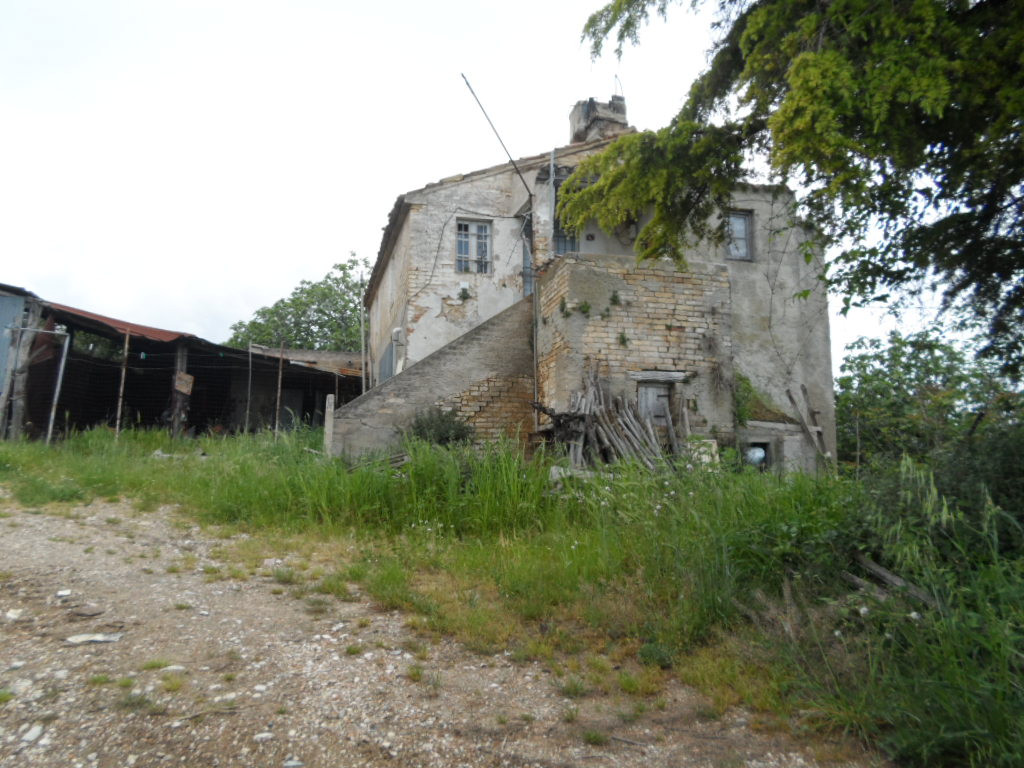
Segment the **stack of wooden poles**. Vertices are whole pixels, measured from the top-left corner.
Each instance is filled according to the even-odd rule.
[[[568,453],[572,466],[577,468],[626,459],[637,461],[652,469],[666,457],[655,426],[650,416],[640,414],[636,402],[617,397],[609,398],[600,385],[596,375],[592,373],[584,378],[583,389],[572,394],[568,411],[557,413],[539,404],[533,404],[551,418],[555,440],[568,446]],[[663,408],[661,415],[666,422],[670,452],[674,455],[680,454],[680,447],[668,408]]]

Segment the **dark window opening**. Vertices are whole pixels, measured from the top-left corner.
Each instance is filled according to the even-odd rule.
[[[727,255],[728,259],[752,261],[754,257],[753,250],[753,213],[749,211],[731,211],[728,215],[728,226]]]
[[[772,458],[770,448],[770,444],[766,442],[751,442],[744,448],[743,455],[743,459],[744,463],[753,467],[760,471],[764,471],[772,466]]]

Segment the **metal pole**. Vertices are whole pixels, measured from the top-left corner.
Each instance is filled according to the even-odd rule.
[[[118,397],[116,422],[115,427],[115,440],[119,439],[122,418],[124,394],[125,388],[130,334],[126,332],[125,337],[123,351],[123,358]]]
[[[247,398],[245,414],[244,429],[244,433],[248,434],[250,425],[250,415],[252,392],[252,345],[250,341],[248,348],[248,381]]]
[[[277,386],[277,392],[275,414],[275,423],[274,428],[275,438],[279,435],[279,431],[281,404],[283,368],[283,355],[284,347],[282,338],[280,343],[279,358],[279,364]]]
[[[187,373],[187,347],[183,342],[179,342],[176,349],[175,373],[172,379],[171,401],[172,405],[172,436],[177,439],[181,434],[184,424],[184,418],[189,396],[177,390],[177,373]]]
[[[325,408],[329,415],[325,416],[324,433],[324,455],[330,456],[333,439],[333,428],[334,424],[333,413],[335,406],[335,396],[329,394],[326,398]]]
[[[62,386],[62,382],[71,338],[70,334],[65,334],[61,359],[59,367],[51,409],[46,440],[48,446],[51,442],[58,402]]]
[[[12,341],[13,355],[9,358],[8,370],[9,374],[3,384],[4,388],[0,402],[0,439],[6,439],[8,426],[8,405],[13,402],[12,392],[17,370],[20,360],[21,339],[24,327],[10,327],[11,332],[17,331],[17,342]]]
[[[366,341],[364,325],[364,304],[360,302],[359,312],[360,326],[361,354],[361,394],[366,392],[366,383],[367,379],[366,370]],[[365,287],[363,291],[365,294]]]

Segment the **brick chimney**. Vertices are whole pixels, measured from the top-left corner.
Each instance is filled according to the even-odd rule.
[[[570,113],[571,143],[579,143],[614,137],[628,131],[629,127],[627,122],[624,96],[613,95],[608,103],[599,102],[592,98],[582,101],[578,101]]]

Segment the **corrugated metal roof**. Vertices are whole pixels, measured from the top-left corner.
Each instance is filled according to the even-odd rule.
[[[44,302],[45,306],[52,310],[58,320],[62,314],[101,325],[121,335],[128,335],[161,342],[170,342],[185,338],[199,339],[192,334],[141,325],[101,315],[65,305],[51,302]]]

